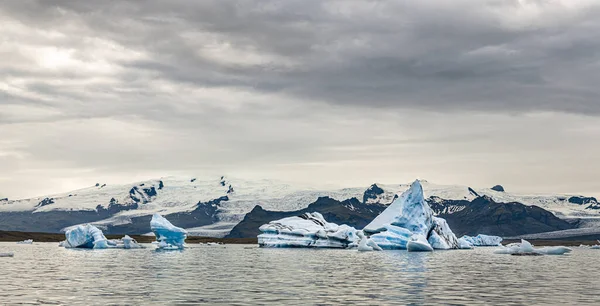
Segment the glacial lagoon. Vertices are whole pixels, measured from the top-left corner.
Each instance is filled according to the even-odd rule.
[[[10,242],[0,242],[0,252],[14,252],[13,258],[0,258],[0,304],[131,305],[196,304],[275,305],[347,304],[424,304],[539,305],[583,304],[596,305],[600,302],[600,282],[596,279],[600,269],[600,250],[573,248],[573,252],[567,255],[530,257],[493,254],[495,247],[420,253],[409,253],[405,251],[361,252],[337,249],[277,249],[259,248],[255,245],[190,245],[183,251],[156,251],[149,243],[146,249],[130,250],[115,249],[97,250],[67,249],[58,247],[56,243],[35,243],[31,245],[22,245]]]

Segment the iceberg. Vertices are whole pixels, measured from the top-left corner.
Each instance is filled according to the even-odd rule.
[[[467,240],[462,237],[458,239],[459,247],[459,249],[474,249],[473,244],[472,244]]]
[[[127,235],[125,235],[122,239],[121,237],[122,247],[125,249],[135,249],[144,248],[142,245],[138,244],[136,240]]]
[[[359,244],[358,245],[358,251],[362,252],[371,251],[382,251],[382,248],[377,245],[374,241],[367,237],[366,237],[362,231],[357,231],[357,235],[360,240]]]
[[[338,225],[334,223],[327,222],[321,214],[317,212],[305,213],[299,216],[289,217],[270,222],[261,226],[259,229],[262,233],[258,235],[258,243],[260,247],[306,247],[329,248],[348,248],[356,245],[358,238],[356,229],[347,225]]]
[[[448,225],[445,219],[433,217],[433,227],[427,240],[431,246],[435,249],[446,250],[451,249],[455,249],[459,248],[459,243],[457,238],[452,231]]]
[[[568,253],[572,251],[571,249],[563,246],[550,247],[546,247],[537,249],[529,242],[522,239],[520,243],[513,243],[499,249],[494,252],[496,254],[524,255],[529,255],[533,256],[540,255],[562,255]]]
[[[187,237],[187,232],[185,229],[177,227],[172,224],[165,218],[159,214],[155,213],[152,218],[150,224],[151,230],[155,235],[158,243],[157,245],[159,249],[166,250],[180,250],[185,248],[185,240]]]
[[[94,226],[89,224],[79,225],[66,231],[65,234],[66,240],[60,244],[66,248],[80,248],[101,249],[105,249],[109,247],[109,243],[101,230]]]
[[[434,250],[433,248],[425,238],[424,236],[420,235],[413,235],[407,244],[407,248],[408,252],[431,252]]]
[[[464,235],[461,239],[465,240],[473,246],[497,246],[501,245],[503,238],[496,236],[492,236],[480,234],[478,235],[473,237],[473,236]]]
[[[371,234],[370,238],[383,249],[408,249],[409,241],[413,250],[446,249],[455,249],[459,248],[459,244],[458,240],[444,219],[435,217],[433,211],[424,199],[423,188],[418,180],[412,184],[410,188],[406,191],[391,204],[378,216],[362,230],[366,233]]]

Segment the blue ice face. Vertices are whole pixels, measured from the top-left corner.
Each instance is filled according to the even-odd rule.
[[[187,232],[185,229],[177,227],[173,225],[165,218],[158,214],[154,214],[152,219],[150,223],[152,232],[155,234],[156,238],[159,243],[159,248],[166,249],[183,249],[185,246],[185,240],[187,237]]]

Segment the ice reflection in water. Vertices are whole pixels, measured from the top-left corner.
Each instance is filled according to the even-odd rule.
[[[17,245],[13,243],[0,243],[0,252],[14,251],[15,258],[0,258],[0,304],[29,303],[82,304],[90,305],[111,304],[238,304],[382,304],[515,304],[541,305],[566,304],[600,304],[600,282],[594,281],[600,268],[600,251],[575,249],[569,256],[518,257],[492,254],[493,249],[486,248],[469,251],[438,251],[431,253],[408,253],[404,251],[362,252],[343,250],[263,249],[235,245],[221,246],[194,246],[182,252],[156,252],[151,249],[137,250],[70,250],[59,248],[54,244]]]

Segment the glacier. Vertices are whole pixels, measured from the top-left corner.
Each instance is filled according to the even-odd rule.
[[[61,245],[67,248],[80,248],[101,249],[105,249],[109,247],[109,242],[106,238],[101,230],[94,226],[90,224],[83,225],[79,225],[66,231],[65,234],[66,239]]]
[[[317,212],[303,214],[299,216],[289,217],[270,222],[261,226],[259,229],[262,233],[258,235],[258,243],[260,247],[305,247],[328,248],[347,248],[356,246],[358,238],[357,231],[355,228],[345,225],[338,225],[334,223],[327,222],[321,214]]]
[[[157,243],[158,249],[167,250],[180,250],[185,248],[185,240],[187,237],[187,232],[184,228],[177,227],[172,224],[165,218],[159,214],[155,213],[152,218],[150,223],[151,231],[155,234],[158,244]]]
[[[503,238],[502,238],[498,236],[493,236],[480,234],[476,236],[471,236],[465,235],[460,238],[467,242],[472,246],[497,246],[501,245]]]
[[[506,246],[504,246],[494,252],[496,254],[524,255],[562,255],[568,253],[572,251],[570,248],[562,246],[535,248],[531,243],[527,241],[522,239],[520,243],[512,243]]]
[[[410,249],[414,251],[430,251],[434,249],[459,249],[459,242],[445,220],[441,218],[435,217],[433,211],[425,200],[423,192],[423,188],[419,180],[417,180],[411,184],[410,188],[403,193],[378,216],[362,230],[366,233],[371,234],[370,238],[383,249],[408,249],[409,242],[411,245]]]

